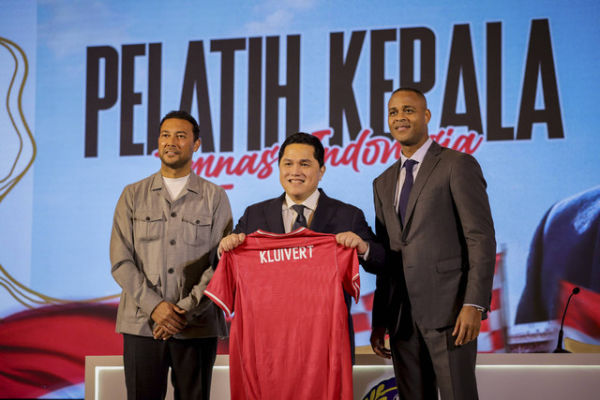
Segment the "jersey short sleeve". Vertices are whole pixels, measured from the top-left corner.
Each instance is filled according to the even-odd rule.
[[[344,290],[354,298],[356,303],[358,303],[360,292],[360,287],[359,264],[355,249],[348,248],[338,245],[337,248],[337,253],[338,267],[341,269],[342,283]]]
[[[234,311],[236,282],[235,263],[231,252],[225,252],[222,256],[217,268],[207,288],[204,293],[207,296],[229,316],[231,316]]]

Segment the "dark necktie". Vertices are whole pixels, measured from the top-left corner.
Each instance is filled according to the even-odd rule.
[[[405,218],[406,210],[411,189],[413,185],[413,167],[419,162],[409,159],[405,161],[403,166],[406,172],[404,182],[401,191],[398,205],[398,209],[403,225],[405,222]]]
[[[294,231],[301,227],[307,227],[307,221],[304,215],[304,210],[305,206],[296,204],[291,207],[296,211],[297,215],[298,214],[296,219],[292,227],[292,231]]]

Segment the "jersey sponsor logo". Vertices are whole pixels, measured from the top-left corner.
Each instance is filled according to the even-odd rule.
[[[400,398],[398,393],[397,388],[395,377],[383,380],[376,384],[363,396],[363,400],[399,400]]]
[[[313,245],[309,246],[302,246],[296,247],[275,249],[265,250],[259,251],[260,263],[262,264],[275,262],[294,261],[310,259],[313,257]]]

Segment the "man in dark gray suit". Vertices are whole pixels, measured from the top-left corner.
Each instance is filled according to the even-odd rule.
[[[399,391],[402,399],[438,399],[438,387],[442,399],[478,399],[475,370],[478,337],[482,317],[489,308],[494,269],[496,248],[494,229],[484,179],[479,165],[472,156],[442,147],[429,138],[427,125],[431,117],[424,95],[416,89],[400,88],[393,93],[388,104],[388,121],[391,135],[403,146],[401,158],[375,179],[373,186],[376,215],[376,233],[388,252],[384,271],[378,273],[374,304],[371,342],[374,352],[383,357],[392,358]],[[384,346],[386,330],[390,338],[390,349]]]

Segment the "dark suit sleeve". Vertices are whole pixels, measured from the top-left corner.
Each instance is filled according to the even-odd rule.
[[[469,270],[464,299],[464,304],[475,304],[489,309],[494,272],[496,249],[495,233],[486,188],[486,183],[479,165],[473,157],[462,153],[453,163],[450,175],[450,187],[454,204],[463,233],[468,257],[468,264]]]
[[[376,217],[375,225],[376,231],[376,239],[384,253],[383,265],[377,271],[376,286],[372,314],[372,328],[388,326],[387,316],[389,307],[390,291],[390,278],[385,268],[385,254],[389,247],[389,240],[387,230],[384,221],[382,207],[379,194],[377,191],[376,181],[373,185],[374,202]]]
[[[243,215],[242,216],[239,220],[233,231],[233,233],[240,234],[238,233],[243,233],[247,234],[252,233],[247,231],[249,214],[249,208],[246,208]]]
[[[383,245],[378,240],[366,221],[364,214],[360,209],[356,209],[352,219],[351,230],[353,232],[369,244],[369,248],[368,259],[364,260],[362,256],[358,258],[365,271],[375,274],[384,267],[385,259],[385,251]]]

